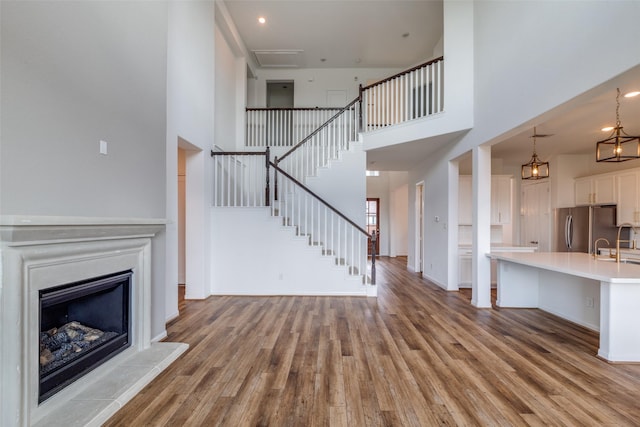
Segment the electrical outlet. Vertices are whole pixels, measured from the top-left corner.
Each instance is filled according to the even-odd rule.
[[[594,308],[594,298],[590,297],[587,297],[586,300],[586,307],[589,308]]]

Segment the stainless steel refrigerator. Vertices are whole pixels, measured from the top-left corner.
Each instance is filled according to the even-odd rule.
[[[594,241],[599,238],[605,238],[609,241],[609,245],[602,243],[598,247],[615,247],[617,235],[616,218],[616,206],[584,206],[582,207],[556,209],[554,213],[554,223],[553,252],[579,252],[592,253]],[[621,234],[621,239],[628,239],[629,231],[626,227]]]

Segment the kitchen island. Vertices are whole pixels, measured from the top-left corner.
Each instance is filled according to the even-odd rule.
[[[458,288],[468,288],[472,287],[472,255],[473,253],[471,244],[459,244],[458,261],[459,268],[458,283]],[[504,252],[533,252],[537,251],[537,247],[533,246],[523,246],[498,243],[491,243],[491,253]],[[495,288],[497,281],[496,266],[496,262],[492,260],[491,265],[491,286]]]
[[[598,356],[610,362],[640,362],[640,265],[619,263],[609,258],[594,259],[591,255],[584,253],[493,253],[488,256],[497,261],[497,298],[496,305],[500,307],[518,307],[537,308],[600,332]]]

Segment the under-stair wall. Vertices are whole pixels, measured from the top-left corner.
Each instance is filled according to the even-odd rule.
[[[310,245],[310,236],[297,236],[296,227],[283,225],[282,217],[271,215],[271,207],[242,208],[218,207],[211,210],[213,248],[211,268],[212,278],[211,295],[360,295],[365,296],[372,286],[365,284],[362,275],[351,275],[348,267],[336,264],[335,256],[323,253],[324,247]]]

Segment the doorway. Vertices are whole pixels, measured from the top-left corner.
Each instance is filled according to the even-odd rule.
[[[424,182],[419,182],[416,186],[415,200],[416,218],[415,228],[416,232],[415,241],[415,271],[419,273],[423,273],[424,244],[423,246],[424,234],[424,226],[423,215],[424,205],[423,201],[424,187]]]
[[[294,81],[266,81],[266,107],[277,110],[266,110],[265,139],[268,146],[289,146],[293,145],[298,141],[293,141],[293,113],[292,109],[294,106]]]
[[[294,81],[289,80],[285,81],[266,81],[266,102],[267,108],[294,108]]]
[[[376,254],[380,254],[380,241],[379,228],[380,218],[379,214],[380,210],[380,198],[366,198],[366,230],[369,235],[371,235],[375,232],[377,235],[376,244],[375,246]],[[367,246],[368,250],[368,255],[371,255],[371,240],[369,237]]]

